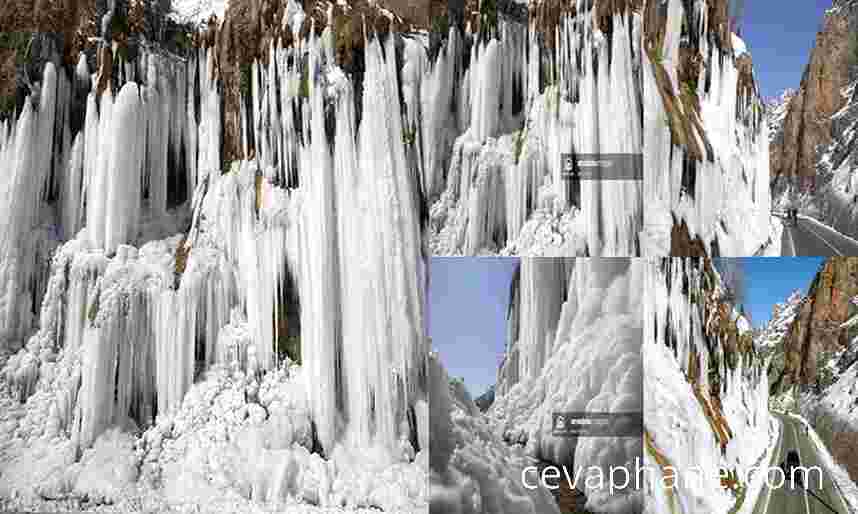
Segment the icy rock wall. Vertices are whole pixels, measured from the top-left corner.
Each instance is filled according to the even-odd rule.
[[[309,368],[307,390],[322,445],[328,452],[342,436],[358,446],[380,441],[390,445],[412,429],[403,430],[404,416],[422,386],[413,382],[416,370],[422,368],[426,350],[422,332],[422,274],[419,215],[420,184],[417,160],[413,158],[414,143],[403,135],[415,132],[419,116],[420,74],[425,66],[426,50],[419,41],[403,37],[403,77],[400,85],[394,36],[381,41],[370,34],[365,44],[360,126],[355,108],[355,87],[335,64],[328,30],[318,38],[313,34],[293,47],[283,48],[280,41],[270,43],[268,64],[255,62],[252,68],[251,108],[243,125],[245,150],[252,140],[264,180],[289,187],[300,186],[291,193],[295,206],[290,215],[295,230],[294,259],[289,261],[301,292],[302,361]],[[271,281],[263,276],[245,281],[265,289]],[[402,89],[406,110],[390,98],[398,98]],[[248,305],[249,325],[257,326],[254,316]],[[350,406],[345,420],[340,405]]]
[[[735,54],[718,44],[708,17],[713,0],[695,2],[691,11],[686,11],[687,2],[669,0],[666,5],[662,40],[655,38],[654,47],[643,52],[644,197],[647,205],[644,255],[666,255],[671,252],[671,228],[686,223],[691,240],[700,237],[709,255],[714,251],[724,256],[754,255],[771,236],[769,178],[768,127],[762,120],[763,105],[757,90],[748,54]],[[647,27],[645,39],[658,32],[659,25]]]
[[[593,255],[638,255],[638,238],[642,225],[641,183],[633,179],[588,180],[575,185],[565,176],[562,154],[641,153],[642,141],[640,62],[641,14],[624,8],[611,14],[611,33],[603,33],[596,22],[595,6],[578,1],[575,10],[560,12],[556,26],[544,27],[533,17],[527,27],[500,19],[498,37],[482,43],[473,33],[465,37],[474,41],[469,63],[462,63],[463,75],[451,79],[460,81],[467,96],[454,105],[458,118],[468,120],[453,146],[443,191],[439,187],[438,172],[425,182],[432,185],[428,192],[432,204],[433,242],[436,252],[473,254],[496,251],[517,240],[526,222],[537,212],[545,212],[558,219],[577,205],[585,219],[576,237],[586,242],[573,251]],[[539,31],[554,31],[554,47],[546,47]],[[572,247],[567,241],[551,241],[548,245]],[[449,49],[458,43],[451,36]],[[439,64],[448,56],[442,52]]]
[[[644,388],[647,392],[644,411],[646,449],[643,463],[656,472],[649,485],[648,507],[653,512],[702,512],[725,513],[734,508],[736,496],[719,481],[720,470],[746,478],[750,467],[765,465],[761,460],[769,444],[768,383],[763,362],[757,358],[750,335],[730,304],[725,303],[718,273],[704,260],[672,258],[646,262],[646,292],[644,338]],[[678,478],[671,492],[664,488],[666,466],[672,466]]]
[[[495,401],[487,414],[494,424],[496,435],[508,442],[523,444],[527,454],[538,459],[569,467],[570,477],[580,469],[583,476],[596,466],[607,476],[610,466],[626,465],[634,469],[635,459],[641,457],[641,440],[637,438],[579,438],[559,437],[553,434],[553,413],[589,411],[608,412],[640,412],[643,408],[641,346],[642,331],[641,306],[645,266],[641,261],[619,258],[560,261],[555,259],[524,258],[522,264],[520,292],[521,303],[519,340],[514,346],[519,347],[519,376],[513,384],[505,368],[500,371]],[[631,512],[642,507],[643,498],[640,491],[631,488],[618,494],[589,484],[587,509],[599,512]],[[544,311],[553,312],[551,321],[543,319]],[[508,354],[504,366],[509,366],[511,361]]]
[[[257,81],[266,73],[285,73],[287,81],[266,82],[277,94],[257,84],[251,103],[259,107],[244,134],[254,130],[255,159],[233,163],[228,172],[219,173],[220,105],[212,53],[202,49],[187,74],[159,56],[149,55],[120,74],[118,94],[111,87],[88,97],[83,131],[77,133],[64,192],[64,217],[83,229],[60,248],[46,277],[38,333],[5,364],[4,376],[27,407],[26,423],[35,438],[46,431],[71,441],[76,452],[93,444],[111,425],[148,427],[159,417],[166,424],[179,413],[184,397],[204,371],[221,365],[247,377],[250,390],[280,365],[277,349],[286,281],[295,278],[301,309],[302,399],[306,401],[314,432],[327,458],[346,448],[372,449],[373,464],[403,462],[428,447],[423,300],[424,279],[419,220],[419,178],[411,146],[402,136],[416,111],[403,112],[397,98],[400,89],[395,38],[368,38],[365,51],[366,73],[361,93],[364,112],[359,126],[354,108],[355,87],[333,63],[329,39],[312,36],[298,45],[306,52],[307,89],[299,91],[301,72],[274,58],[273,68],[256,66]],[[174,183],[177,163],[187,163],[191,230],[162,239],[145,237],[158,231]],[[269,132],[273,109],[278,95],[287,95],[286,132]],[[183,76],[193,85],[196,73],[200,111],[196,113],[195,91],[189,89],[181,106]],[[16,125],[32,132],[40,128],[31,110]],[[21,178],[19,188],[36,193],[43,182]],[[408,63],[418,65],[421,48],[411,42]],[[4,128],[3,152],[16,129]],[[29,227],[35,223],[27,220],[9,227]],[[27,159],[42,155],[30,150]]]
[[[565,290],[569,278],[569,274],[562,262],[555,264],[549,261],[541,262],[539,258],[532,258],[523,260],[521,267],[521,300],[519,316],[521,322],[519,336],[519,350],[522,354],[519,375],[520,379],[532,379],[538,376],[553,350],[556,328],[560,317],[562,305],[566,297]]]
[[[2,230],[0,241],[2,252],[0,330],[11,341],[21,340],[33,327],[35,321],[26,306],[36,313],[46,286],[50,252],[59,242],[75,238],[84,226],[90,243],[112,255],[121,244],[136,244],[142,220],[164,218],[170,200],[174,206],[188,199],[197,182],[197,139],[207,143],[201,160],[204,171],[219,169],[220,101],[216,86],[211,53],[204,49],[188,61],[142,48],[137,62],[120,62],[115,82],[102,91],[89,91],[94,81],[82,56],[70,74],[49,62],[45,67],[40,88],[30,95],[17,119],[6,120],[0,133],[0,156],[11,165],[11,172],[3,177]],[[195,112],[198,94],[201,102],[200,114]],[[201,82],[199,95],[195,82],[197,74]],[[176,192],[173,199],[168,198],[168,189]]]
[[[453,384],[437,357],[433,355],[429,358],[430,406],[430,430],[432,441],[429,465],[430,512],[478,513],[489,510],[501,514],[551,514],[559,512],[556,502],[549,491],[542,486],[532,489],[524,488],[521,479],[524,468],[532,464],[520,449],[508,445],[490,430],[490,425],[481,416],[465,388]]]
[[[26,101],[17,122],[7,123],[0,145],[0,155],[9,168],[0,180],[3,201],[0,205],[0,268],[2,309],[0,309],[0,332],[10,339],[23,337],[30,328],[31,322],[29,309],[33,303],[22,299],[38,299],[47,282],[37,279],[45,257],[38,252],[31,235],[47,215],[42,211],[43,199],[47,194],[52,170],[52,154],[55,125],[58,91],[68,88],[68,82],[62,74],[58,74],[52,62],[45,66],[41,87],[37,94],[37,103],[32,96]]]

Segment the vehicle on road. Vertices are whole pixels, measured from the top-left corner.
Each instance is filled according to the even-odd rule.
[[[802,486],[801,479],[801,473],[798,472],[798,468],[801,466],[799,454],[795,449],[788,451],[785,461],[782,466],[786,479],[790,481],[793,488]]]

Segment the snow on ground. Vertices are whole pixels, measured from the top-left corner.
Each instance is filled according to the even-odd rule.
[[[744,500],[741,506],[734,514],[753,514],[762,492],[766,484],[767,474],[758,472],[750,476],[746,486]],[[765,452],[755,464],[760,467],[771,466],[775,466],[779,463],[774,462],[780,436],[782,425],[776,417],[770,415],[769,419],[768,442]]]
[[[521,280],[520,330],[512,352],[508,352],[500,377],[495,402],[486,414],[496,435],[513,444],[522,444],[527,454],[538,459],[567,467],[570,475],[580,472],[584,477],[598,467],[607,477],[611,466],[626,466],[631,470],[641,455],[641,439],[635,438],[599,437],[573,439],[553,434],[553,413],[558,412],[634,412],[641,410],[641,328],[642,262],[625,259],[576,259],[571,270],[561,262],[530,258],[522,261]],[[587,508],[596,512],[628,512],[641,507],[640,491],[630,488],[610,495],[607,483],[603,489],[587,484]]]
[[[429,364],[431,391],[430,395],[432,452],[430,458],[430,512],[457,514],[491,512],[499,514],[560,514],[555,500],[548,489],[541,486],[534,489],[526,488],[522,478],[525,468],[534,464],[521,447],[508,445],[495,434],[487,420],[481,415],[464,387],[456,387],[450,380],[437,357],[432,355]]]
[[[805,425],[808,434],[816,447],[817,454],[820,458],[829,476],[833,477],[839,490],[853,512],[858,510],[858,485],[851,478],[845,469],[835,462],[827,447],[820,438],[814,427],[809,424],[807,420],[803,417],[793,413],[788,413],[789,416]],[[853,375],[853,384],[855,383]]]

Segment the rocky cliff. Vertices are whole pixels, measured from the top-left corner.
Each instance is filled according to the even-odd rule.
[[[827,12],[804,73],[799,89],[789,102],[787,114],[784,121],[782,134],[773,141],[771,148],[771,165],[773,180],[782,177],[814,177],[817,173],[818,147],[827,147],[836,135],[832,117],[846,105],[848,98],[842,90],[857,78],[854,62],[853,39],[858,30],[858,3],[853,0],[835,0],[833,7]]]
[[[850,300],[858,293],[858,259],[846,257],[836,257],[828,260],[820,270],[812,283],[807,296],[799,305],[795,317],[783,339],[782,348],[782,358],[776,353],[771,363],[769,374],[773,381],[771,391],[773,395],[781,394],[793,386],[806,386],[799,389],[812,388],[819,393],[836,380],[839,366],[834,364],[848,347],[850,330],[841,327],[853,313],[854,307]]]

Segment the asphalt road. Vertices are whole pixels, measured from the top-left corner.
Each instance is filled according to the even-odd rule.
[[[782,245],[782,256],[858,256],[858,242],[808,217],[799,215],[797,225],[793,225],[791,221],[783,217],[784,227]]]
[[[808,468],[817,467],[822,470],[821,476],[814,468],[808,472],[809,477],[807,489],[801,484],[793,484],[788,475],[782,487],[776,487],[780,481],[780,474],[772,472],[769,481],[773,487],[764,486],[756,503],[753,514],[851,514],[832,479],[825,469],[815,450],[815,445],[803,431],[803,425],[790,417],[774,413],[782,423],[782,431],[774,459],[770,466],[779,466],[785,459],[789,450],[798,450],[801,466]]]

